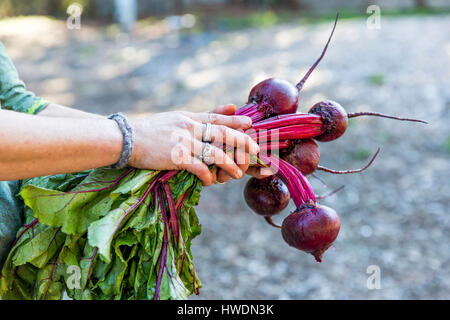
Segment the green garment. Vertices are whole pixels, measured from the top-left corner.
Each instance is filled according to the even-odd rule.
[[[11,60],[7,55],[3,45],[0,41],[0,108],[31,114],[35,114],[39,112],[48,105],[48,102],[36,96],[31,92],[26,90],[24,83],[20,80],[16,69]],[[11,245],[22,222],[22,216],[23,204],[17,196],[19,191],[20,181],[0,181],[0,269],[11,247]]]

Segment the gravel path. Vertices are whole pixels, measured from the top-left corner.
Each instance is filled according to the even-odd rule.
[[[371,168],[363,174],[347,176],[320,175],[330,186],[325,190],[317,180],[311,180],[318,195],[345,183],[345,190],[323,202],[340,213],[342,226],[335,248],[329,250],[320,265],[312,257],[288,247],[281,238],[279,230],[272,228],[249,211],[242,197],[245,179],[204,189],[198,211],[204,232],[192,245],[198,273],[204,284],[199,299],[450,299],[450,209],[450,55],[450,16],[382,18],[381,30],[368,30],[364,20],[340,21],[326,57],[305,87],[302,95],[301,110],[306,111],[313,103],[325,98],[337,100],[350,112],[366,110],[423,118],[431,124],[425,125],[370,118],[360,118],[352,122],[345,136],[336,142],[321,144],[322,164],[337,169],[361,167],[379,145],[382,151]],[[296,82],[320,52],[331,28],[331,23],[307,26],[289,25],[227,33],[206,33],[182,37],[158,34],[157,30],[143,29],[132,39],[108,36],[102,29],[86,26],[80,31],[67,31],[63,22],[38,20],[17,28],[5,27],[5,22],[0,23],[0,37],[14,58],[23,77],[31,89],[56,102],[79,106],[86,110],[107,113],[124,110],[137,114],[173,109],[206,110],[216,105],[231,102],[241,105],[252,85],[270,75]],[[381,272],[381,290],[367,289],[367,267],[377,265]]]

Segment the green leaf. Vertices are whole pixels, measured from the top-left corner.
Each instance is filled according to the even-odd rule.
[[[99,253],[106,262],[111,262],[111,243],[121,224],[124,223],[133,206],[137,204],[140,199],[136,197],[130,197],[129,199],[121,204],[119,208],[113,210],[108,213],[102,218],[92,223],[91,224],[88,230],[88,240],[90,245],[99,249]]]
[[[144,185],[148,183],[154,179],[159,173],[159,171],[145,170],[139,170],[139,172],[133,175],[131,179],[122,182],[120,186],[115,190],[111,193],[111,197],[115,199],[122,194],[132,194],[139,193]]]
[[[150,206],[152,204],[152,200],[149,195],[136,210],[132,215],[127,223],[123,228],[123,230],[132,229],[139,232],[145,229],[149,229],[150,227],[154,225],[157,219],[157,216]]]
[[[58,230],[60,229],[48,228],[38,234],[28,242],[17,249],[12,259],[14,266],[19,266],[26,263],[30,263],[39,268],[44,267],[57,251],[64,242],[66,236]]]
[[[63,232],[67,234],[85,233],[89,224],[105,214],[111,207],[113,200],[110,195],[113,189],[121,185],[119,181],[114,187],[102,190],[112,185],[114,181],[124,174],[124,170],[97,169],[92,171],[77,187],[67,193],[52,189],[44,188],[29,184],[22,188],[21,195],[24,200],[26,205],[33,209],[35,216],[42,223],[52,227],[61,227]]]
[[[63,293],[63,287],[64,289],[62,273],[63,271],[60,267],[60,265],[57,260],[50,264],[46,265],[46,266],[38,271],[37,278],[37,286],[36,299],[43,300],[61,300]]]
[[[195,274],[190,242],[202,231],[193,207],[198,204],[202,184],[198,178],[186,171],[180,171],[168,181],[172,198],[177,202],[182,196],[184,200],[179,213],[180,236],[175,243],[170,227],[168,231],[167,257],[161,257],[164,232],[164,225],[160,204],[155,208],[152,191],[143,198],[151,184],[161,172],[148,170],[103,168],[72,174],[33,178],[22,181],[21,195],[26,203],[24,210],[25,225],[39,218],[32,228],[19,230],[20,238],[10,252],[2,270],[0,281],[0,299],[61,299],[64,290],[72,299],[153,299],[162,258],[166,259],[161,284],[160,299],[185,299],[197,288],[201,287],[201,282]],[[74,274],[68,271],[71,266],[79,268],[79,286],[68,285],[68,279]]]
[[[21,193],[26,205],[32,208],[36,217],[42,223],[52,227],[62,227],[62,231],[67,234],[73,234],[82,233],[86,231],[90,223],[96,220],[107,212],[111,206],[113,201],[108,194],[103,192],[102,196],[95,192],[74,194],[62,193],[58,191],[40,188],[31,185],[24,188]]]

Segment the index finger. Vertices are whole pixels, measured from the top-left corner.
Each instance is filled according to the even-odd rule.
[[[196,121],[200,122],[204,124],[209,123],[217,125],[223,125],[235,129],[246,129],[251,127],[252,123],[251,118],[244,116],[240,116],[224,115],[212,113],[190,113],[190,118]]]
[[[258,179],[260,179],[268,177],[274,175],[274,172],[271,171],[270,168],[266,168],[262,167],[262,168],[252,166],[251,168],[250,166],[246,172],[246,174],[247,174],[254,177]]]

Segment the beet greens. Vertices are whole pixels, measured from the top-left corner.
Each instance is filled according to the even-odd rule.
[[[25,222],[4,265],[0,282],[0,298],[5,299],[61,299],[64,291],[73,299],[184,299],[192,293],[198,293],[201,284],[195,272],[190,247],[192,239],[199,234],[201,229],[193,208],[198,202],[202,183],[193,175],[185,171],[152,171],[129,168],[120,170],[114,169],[98,169],[74,175],[61,175],[31,179],[24,182],[20,193],[25,202]],[[71,286],[74,282],[70,277],[76,269],[80,270],[79,286]]]

